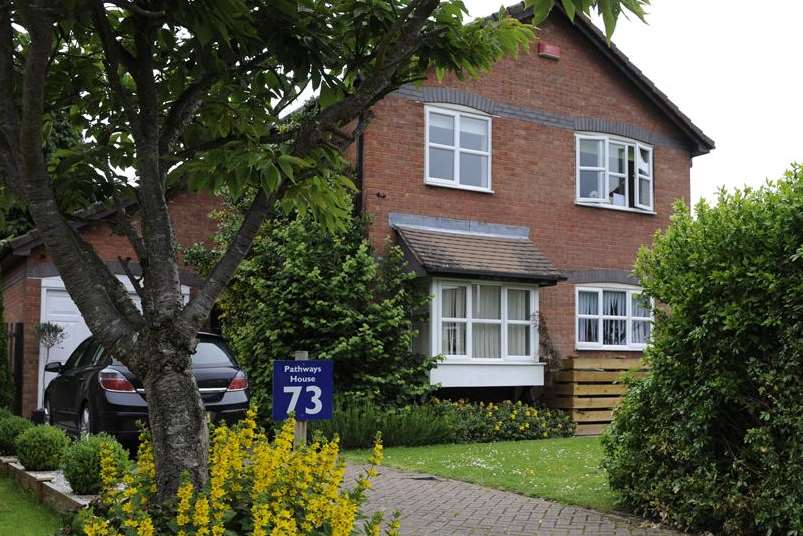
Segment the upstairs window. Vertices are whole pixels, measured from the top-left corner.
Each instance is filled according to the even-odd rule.
[[[426,110],[426,183],[436,185],[483,191],[491,191],[491,121],[489,117],[455,110],[428,106]]]
[[[576,161],[577,202],[585,204],[595,204],[612,208],[653,211],[653,147],[637,142],[603,135],[577,135]]]
[[[641,291],[624,288],[600,288],[578,287],[576,297],[576,345],[578,349],[643,350],[649,341],[652,325],[652,303],[641,295]]]

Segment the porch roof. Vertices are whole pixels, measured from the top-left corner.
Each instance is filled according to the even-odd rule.
[[[447,275],[488,279],[524,281],[544,285],[553,285],[565,278],[539,250],[527,236],[516,236],[459,231],[398,224],[394,226],[407,257],[419,271],[431,275]]]

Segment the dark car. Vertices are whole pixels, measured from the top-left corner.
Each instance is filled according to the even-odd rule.
[[[121,363],[111,358],[92,336],[79,345],[64,364],[55,362],[47,364],[45,370],[59,374],[48,386],[44,395],[46,418],[52,424],[57,425],[76,435],[104,432],[109,433],[125,443],[135,442],[138,435],[138,420],[147,423],[147,410],[146,393],[140,380]],[[211,420],[232,423],[244,416],[249,404],[249,393],[246,375],[239,367],[223,338],[216,335],[203,333],[198,335],[198,345],[192,359],[192,368],[202,399]]]

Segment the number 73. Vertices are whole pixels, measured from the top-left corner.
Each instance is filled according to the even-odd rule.
[[[304,410],[306,415],[314,415],[318,413],[322,410],[322,404],[320,399],[322,392],[319,386],[304,386],[286,386],[282,389],[285,394],[291,394],[291,398],[287,412],[291,413],[295,412],[302,390],[313,394],[310,400],[312,403],[312,407],[305,407]]]

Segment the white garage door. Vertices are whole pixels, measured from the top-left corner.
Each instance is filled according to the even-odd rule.
[[[42,279],[41,314],[41,322],[49,322],[60,325],[64,330],[65,337],[62,343],[50,349],[49,354],[47,348],[40,344],[39,375],[39,388],[37,407],[42,407],[44,389],[56,375],[48,372],[44,372],[45,362],[65,362],[70,355],[81,342],[90,336],[90,332],[83,318],[74,302],[64,288],[64,284],[60,277],[51,277]],[[118,276],[129,292],[136,305],[140,307],[140,301],[129,281],[124,276]],[[189,296],[189,288],[182,286],[182,293],[186,304]]]

